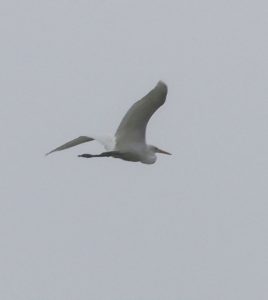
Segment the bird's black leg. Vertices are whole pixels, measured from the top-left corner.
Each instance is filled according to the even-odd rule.
[[[118,157],[116,158],[120,157],[120,152],[116,151],[110,151],[108,152],[104,152],[100,154],[97,155],[87,154],[78,155],[78,157],[90,158],[95,157]]]
[[[82,157],[87,158],[95,157],[97,155],[85,154],[81,154],[83,155],[78,155],[78,157]]]

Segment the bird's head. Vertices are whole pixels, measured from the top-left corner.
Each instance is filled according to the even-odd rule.
[[[169,155],[170,155],[172,154],[168,152],[160,149],[158,147],[151,145],[149,147],[151,151],[155,153],[159,153]]]

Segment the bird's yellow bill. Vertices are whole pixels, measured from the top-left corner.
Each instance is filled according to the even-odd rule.
[[[172,154],[168,152],[160,149],[158,147],[158,152],[163,154],[170,155]]]

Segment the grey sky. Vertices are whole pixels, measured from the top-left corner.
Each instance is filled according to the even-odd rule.
[[[1,107],[0,114],[2,146],[0,150],[1,167],[0,250],[0,298],[7,300],[81,300],[180,300],[251,299],[266,300],[268,296],[267,178],[268,58],[268,5],[266,1],[237,0],[233,1],[186,0],[182,1],[104,1],[72,0],[34,1],[2,0],[0,4],[1,68]],[[76,157],[83,152],[96,153],[103,150],[98,144],[90,143],[46,157],[44,153],[79,135],[102,134],[113,134],[122,117],[131,104],[146,94],[160,78],[170,86],[167,102],[151,120],[147,134],[148,142],[173,153],[172,157],[159,155],[157,163],[151,166],[110,159],[85,160]]]

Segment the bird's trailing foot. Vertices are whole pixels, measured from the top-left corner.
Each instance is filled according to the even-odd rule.
[[[104,152],[100,154],[96,155],[88,154],[83,154],[77,156],[79,157],[87,158],[98,157],[111,157],[120,158],[120,154],[121,156],[120,152],[116,151],[111,151],[107,152]]]
[[[82,157],[87,158],[95,157],[95,155],[87,154],[80,154],[82,155],[78,155],[78,157]]]

